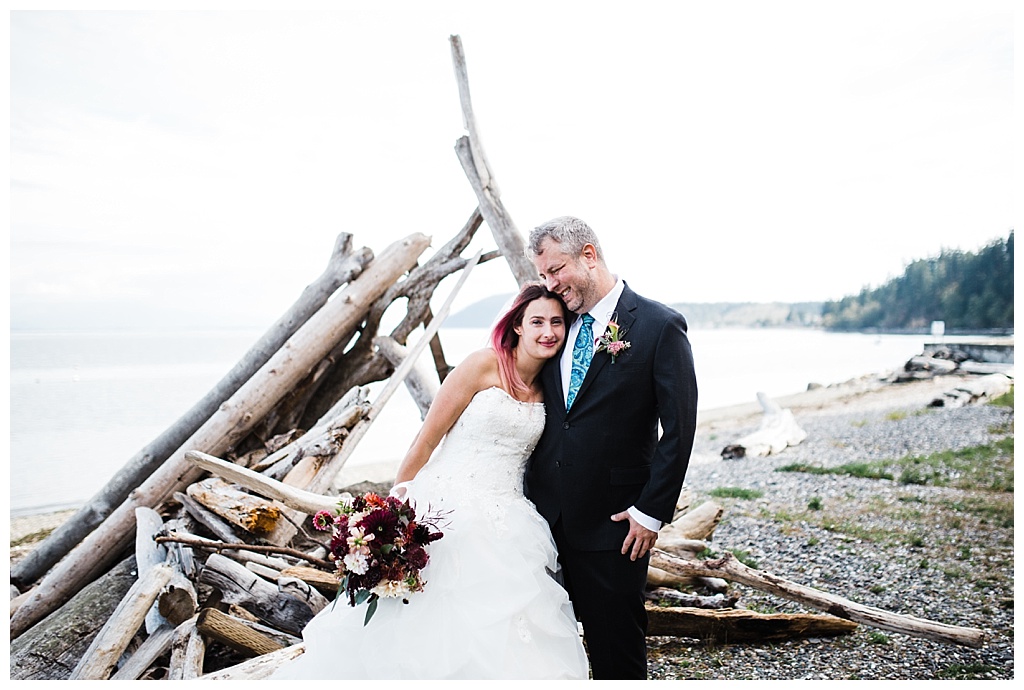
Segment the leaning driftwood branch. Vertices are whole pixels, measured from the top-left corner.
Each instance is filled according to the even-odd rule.
[[[486,158],[480,139],[472,109],[465,56],[460,37],[454,34],[450,39],[453,63],[459,90],[464,121],[468,134],[458,140],[456,147],[457,154],[472,187],[477,196],[480,210],[519,285],[538,279],[537,271],[525,254],[525,244],[511,217],[501,202],[499,190]]]
[[[251,551],[257,553],[273,553],[291,556],[298,558],[325,569],[333,569],[333,564],[296,549],[285,547],[261,545],[254,545],[242,543],[228,543],[203,539],[196,537],[171,533],[165,533],[155,537],[156,543],[176,543],[185,544],[199,548],[215,551]]]
[[[940,642],[980,648],[984,640],[984,633],[978,629],[954,626],[890,612],[856,603],[835,595],[785,580],[775,575],[750,568],[737,560],[731,553],[718,559],[698,562],[684,560],[654,548],[651,552],[651,564],[660,569],[682,575],[694,575],[718,577],[737,582],[810,606],[836,616],[881,629]]]

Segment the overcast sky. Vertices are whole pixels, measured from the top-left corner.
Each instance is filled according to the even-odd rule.
[[[175,325],[269,325],[322,270],[339,231],[377,252],[413,231],[427,233],[438,248],[462,226],[477,203],[453,150],[463,127],[448,38],[458,33],[464,42],[478,127],[505,204],[522,233],[555,215],[580,215],[599,233],[611,267],[642,293],[666,302],[811,301],[839,298],[902,273],[905,263],[952,247],[971,251],[1007,234],[1013,225],[1013,23],[1012,2],[863,2],[597,3],[434,3],[435,10],[412,10],[397,2],[380,11],[241,11],[225,3],[221,12],[12,12],[11,16],[11,324],[40,326],[71,313],[105,326],[147,312]],[[508,268],[496,262],[478,269],[455,307],[516,288]],[[473,248],[495,248],[485,226]]]

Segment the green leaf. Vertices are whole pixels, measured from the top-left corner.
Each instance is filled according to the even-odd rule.
[[[356,593],[355,598],[356,605],[361,604],[371,598],[375,598],[377,596],[372,594],[369,590],[361,589]]]
[[[366,626],[376,611],[379,597],[377,595],[373,595],[370,599],[367,607],[367,611],[364,620],[364,627]]]

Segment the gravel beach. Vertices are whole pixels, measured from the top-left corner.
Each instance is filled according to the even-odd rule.
[[[1014,678],[1013,615],[1013,494],[1010,490],[900,481],[897,459],[989,444],[1013,435],[1013,408],[986,404],[952,409],[927,407],[930,401],[957,383],[952,376],[906,384],[889,384],[874,376],[775,400],[793,414],[808,436],[802,443],[771,457],[722,460],[723,447],[757,428],[762,415],[757,403],[702,413],[687,480],[695,506],[711,499],[726,509],[709,547],[716,553],[732,551],[750,565],[792,581],[880,609],[954,625],[983,629],[986,643],[978,649],[934,642],[862,626],[847,636],[760,644],[712,645],[688,638],[650,637],[649,670],[652,679],[730,680],[835,679],[1010,679]],[[11,561],[28,551],[44,533],[74,513],[66,512],[11,520]],[[804,606],[735,583],[731,586],[742,607],[762,612],[811,612]],[[894,463],[893,479],[778,470],[798,464],[833,470],[856,463]],[[1012,459],[1009,466],[1009,487],[1012,483]]]
[[[651,638],[648,668],[653,679],[749,680],[754,679],[1010,679],[1014,678],[1013,615],[1013,492],[982,490],[902,483],[896,471],[894,480],[777,470],[800,463],[825,468],[918,456],[987,444],[1013,434],[1013,409],[989,404],[957,408],[928,408],[929,401],[957,383],[951,377],[891,386],[868,378],[778,401],[790,411],[809,436],[776,456],[722,460],[719,453],[728,443],[758,428],[759,415],[719,410],[702,420],[687,480],[697,504],[713,499],[726,509],[710,545],[713,551],[741,553],[761,570],[874,608],[985,631],[987,640],[981,649],[944,644],[861,626],[850,635],[827,639],[808,639],[769,644],[711,645],[678,638]],[[764,612],[817,612],[781,598],[732,583],[741,607]],[[751,490],[757,498],[712,497],[711,492],[727,488]]]

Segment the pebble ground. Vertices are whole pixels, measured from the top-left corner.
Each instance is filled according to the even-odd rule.
[[[969,490],[829,474],[777,470],[797,462],[824,467],[917,456],[987,444],[1013,434],[1013,409],[985,404],[955,409],[927,407],[939,388],[956,385],[954,379],[907,384],[850,386],[860,391],[822,403],[789,407],[808,437],[776,456],[722,460],[719,453],[726,445],[758,428],[758,416],[724,418],[701,426],[687,478],[695,506],[707,499],[716,501],[726,510],[709,546],[716,552],[739,552],[759,569],[873,607],[953,625],[982,629],[987,637],[981,649],[936,642],[860,625],[854,633],[836,638],[806,639],[760,644],[711,644],[684,638],[650,638],[649,669],[650,678],[705,680],[1012,679],[1014,675],[1013,618],[1013,493],[1005,491]],[[763,612],[819,613],[802,605],[733,583],[729,590],[740,595],[739,606]],[[754,498],[712,497],[714,489],[744,488],[761,494]]]

